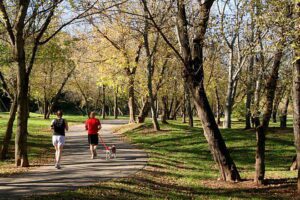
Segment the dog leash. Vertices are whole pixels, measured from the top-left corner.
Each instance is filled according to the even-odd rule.
[[[100,139],[100,143],[103,145],[106,150],[110,150],[109,149],[105,143],[104,142],[101,136],[99,135],[101,134],[98,134]],[[102,131],[101,130],[101,132],[102,132]]]

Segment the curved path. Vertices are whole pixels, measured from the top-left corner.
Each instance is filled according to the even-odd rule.
[[[86,186],[94,184],[98,182],[113,178],[117,178],[126,177],[135,173],[146,165],[148,159],[146,153],[137,149],[133,146],[122,141],[116,136],[111,133],[112,128],[119,125],[127,123],[127,121],[121,120],[107,120],[102,122],[102,137],[107,145],[115,144],[117,148],[117,159],[105,160],[105,156],[102,144],[98,150],[98,158],[91,161],[86,134],[83,125],[72,126],[66,136],[66,142],[62,162],[62,168],[58,170],[54,168],[53,164],[37,168],[30,171],[28,173],[5,178],[0,178],[0,198],[8,199],[13,199],[27,195],[37,195],[74,189],[80,186]]]

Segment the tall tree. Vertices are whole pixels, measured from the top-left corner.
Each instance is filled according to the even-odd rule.
[[[3,144],[1,148],[0,157],[1,160],[3,160],[7,158],[8,150],[9,150],[9,146],[13,133],[13,126],[15,119],[17,108],[17,102],[16,95],[15,86],[14,84],[12,88],[13,89],[10,89],[7,82],[4,77],[4,76],[0,70],[0,80],[3,88],[6,93],[10,99],[11,101],[9,117],[6,128],[5,133],[3,140]],[[15,81],[15,77],[13,77],[13,82],[15,85],[16,80]]]
[[[155,49],[156,51],[156,47],[159,37],[159,35],[157,35],[156,39],[157,41],[152,50],[152,52],[150,52],[149,35],[149,29],[150,31],[149,22],[149,18],[147,10],[147,4],[146,0],[143,0],[144,10],[144,31],[143,35],[144,41],[144,47],[146,52],[147,62],[146,60],[147,70],[147,79],[148,93],[150,101],[150,105],[152,114],[152,118],[154,130],[158,131],[160,128],[157,118],[157,112],[155,106],[155,101],[153,93],[153,88],[152,81],[154,68],[153,63],[153,56]]]
[[[186,2],[183,0],[177,0],[177,7],[178,11],[176,17],[179,40],[181,50],[181,54],[170,41],[159,26],[157,24],[148,8],[150,18],[154,25],[165,41],[176,54],[182,63],[183,65],[183,76],[190,89],[192,97],[204,130],[204,134],[208,142],[212,154],[219,167],[221,178],[226,181],[236,181],[240,180],[240,175],[232,159],[221,134],[208,101],[203,82],[204,75],[203,66],[203,52],[205,36],[211,8],[213,4],[214,0],[202,0],[198,1],[199,20],[197,18],[197,24],[193,27],[197,27],[193,35],[193,37],[190,44],[190,39],[188,31],[188,25],[185,6]]]
[[[249,45],[242,45],[242,37],[243,35],[241,29],[242,21],[243,23],[246,13],[244,8],[243,10],[244,4],[249,3],[246,1],[235,0],[233,6],[229,5],[231,1],[226,0],[224,4],[223,9],[219,11],[221,16],[221,33],[222,37],[225,42],[225,46],[229,49],[228,58],[228,63],[225,65],[228,66],[228,77],[226,97],[223,128],[231,128],[231,123],[232,113],[237,91],[238,87],[237,87],[240,75],[243,68],[246,62],[248,56],[248,52]],[[227,18],[226,16],[226,12],[233,12]],[[228,10],[226,7],[228,6],[233,7]],[[228,24],[228,26],[225,31],[225,24]],[[225,22],[226,19],[231,22]]]
[[[295,61],[294,68],[294,72],[293,93],[293,105],[294,109],[293,120],[294,134],[295,140],[295,144],[297,156],[298,175],[297,182],[297,192],[300,193],[300,158],[300,107],[300,34],[299,36],[300,28],[300,21],[299,23],[300,15],[300,2],[295,1],[295,16],[294,18],[296,19],[295,24],[295,28],[294,49]]]

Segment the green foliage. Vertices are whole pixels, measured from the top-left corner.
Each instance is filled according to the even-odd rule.
[[[246,106],[244,102],[239,102],[241,103],[237,103],[234,108],[232,115],[233,117],[239,119],[237,120],[241,121],[245,120],[246,112]]]

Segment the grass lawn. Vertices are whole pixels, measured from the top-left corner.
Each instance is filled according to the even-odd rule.
[[[293,145],[293,137],[290,119],[289,124],[289,128],[283,130],[278,128],[271,128],[278,125],[271,122],[270,129],[267,135],[266,152],[266,177],[268,180],[268,184],[260,187],[255,186],[252,181],[254,173],[255,151],[255,135],[253,130],[245,131],[243,123],[234,122],[234,129],[222,129],[222,133],[233,158],[244,180],[239,183],[226,183],[221,181],[217,181],[219,175],[217,167],[212,158],[198,121],[195,128],[190,128],[186,125],[178,121],[172,121],[167,125],[162,125],[162,131],[158,132],[153,132],[149,122],[142,126],[133,130],[124,133],[128,140],[138,145],[149,153],[149,163],[144,169],[132,177],[112,180],[99,183],[90,187],[83,187],[74,191],[69,191],[51,195],[34,197],[37,199],[200,199],[299,199],[294,193],[296,172],[289,171],[292,157],[295,153],[295,149]]]
[[[32,113],[30,114],[29,123],[28,150],[31,167],[32,166],[34,167],[53,159],[53,151],[51,139],[52,134],[50,128],[50,124],[52,120],[55,116],[51,116],[51,119],[47,120],[44,120],[42,115]],[[0,162],[0,177],[22,172],[29,169],[15,168],[14,165],[14,134],[11,142],[10,151],[9,155],[10,159],[4,162]],[[2,144],[3,138],[6,127],[6,125],[9,115],[8,113],[3,113],[3,111],[0,115],[0,147]],[[63,117],[68,120],[70,125],[84,122],[87,116],[81,116],[67,115]]]

